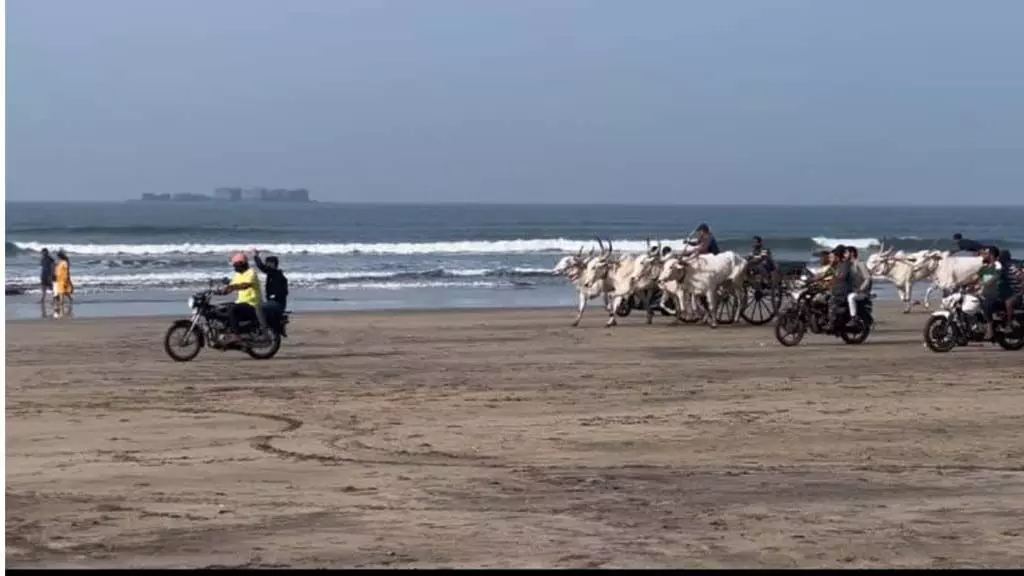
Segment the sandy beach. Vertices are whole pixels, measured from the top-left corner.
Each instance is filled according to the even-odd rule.
[[[676,327],[660,316],[648,327],[636,313],[611,330],[603,327],[603,314],[588,313],[579,329],[570,328],[573,310],[296,315],[279,357],[262,363],[237,354],[205,350],[190,364],[173,363],[160,347],[169,318],[7,322],[7,419],[6,558],[8,567],[201,567],[212,566],[381,567],[1020,567],[1024,561],[1024,355],[981,346],[935,355],[920,344],[925,314],[904,315],[880,304],[878,329],[862,347],[811,334],[794,350],[777,345],[768,326]]]

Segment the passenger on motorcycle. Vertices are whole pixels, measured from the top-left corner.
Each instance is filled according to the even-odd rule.
[[[1005,314],[1005,331],[1011,331],[1014,323],[1015,323],[1014,312],[1024,288],[1021,284],[1020,280],[1023,276],[1020,269],[1013,261],[1009,250],[1001,250],[998,255],[998,262],[1000,266],[1000,273],[1001,277],[999,281],[1003,286]]]
[[[852,267],[851,263],[846,260],[846,249],[843,245],[832,250],[835,273],[831,281],[828,317],[829,331],[834,332],[838,330],[838,319],[841,311],[845,305],[848,295],[854,290]]]
[[[240,326],[242,322],[251,321],[258,321],[257,308],[261,303],[261,294],[259,281],[254,269],[250,268],[247,256],[243,253],[235,253],[230,260],[235,273],[229,284],[219,291],[222,295],[234,292],[238,293],[236,300],[228,310],[228,322],[231,334],[226,337],[226,343],[237,341],[240,337]]]
[[[873,278],[871,273],[865,263],[859,260],[859,254],[857,249],[851,246],[846,249],[846,258],[850,263],[852,268],[853,280],[852,284],[853,290],[847,297],[847,302],[849,307],[850,319],[849,324],[856,324],[857,312],[857,302],[869,299],[873,285]]]
[[[254,250],[253,255],[254,262],[258,270],[266,275],[265,291],[266,299],[262,304],[265,317],[269,311],[271,318],[280,318],[287,309],[288,282],[286,277],[279,267],[279,259],[275,256],[268,256],[265,261],[260,259],[259,252]],[[271,327],[285,336],[283,327],[271,321]]]

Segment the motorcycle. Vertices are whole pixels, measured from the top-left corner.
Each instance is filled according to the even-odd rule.
[[[241,322],[237,341],[224,344],[224,336],[231,333],[228,321],[230,304],[212,304],[209,299],[218,292],[212,288],[194,294],[186,301],[192,314],[190,319],[176,320],[168,329],[164,338],[164,351],[176,362],[187,362],[195,358],[204,346],[222,351],[231,350],[242,350],[254,359],[269,359],[275,356],[280,349],[282,337],[286,337],[286,327],[289,321],[289,313],[264,309],[265,327],[257,320]]]
[[[943,298],[941,307],[930,315],[924,329],[924,342],[927,348],[936,353],[948,352],[958,346],[966,346],[970,343],[993,341],[1005,350],[1016,351],[1024,349],[1024,309],[1019,307],[1014,310],[1015,327],[1009,332],[998,329],[994,330],[994,337],[990,340],[985,339],[986,323],[983,313],[981,298],[961,290]],[[1001,309],[993,313],[993,321],[998,326],[1003,326],[1006,311]]]
[[[873,296],[858,303],[856,316],[851,323],[849,311],[844,300],[837,322],[837,329],[829,327],[827,290],[819,285],[796,289],[791,296],[796,301],[779,315],[774,330],[777,341],[783,346],[792,347],[800,343],[808,331],[836,336],[848,344],[860,344],[866,341],[873,326]],[[805,277],[800,279],[807,282]]]

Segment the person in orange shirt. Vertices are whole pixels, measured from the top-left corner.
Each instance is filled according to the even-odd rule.
[[[74,290],[70,270],[70,262],[65,252],[62,249],[57,252],[57,262],[54,272],[54,283],[53,288],[55,299],[55,305],[54,316],[59,318],[64,312],[66,304],[67,314],[71,314],[72,300],[72,295]]]

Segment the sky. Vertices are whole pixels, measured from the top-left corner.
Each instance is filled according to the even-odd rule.
[[[7,0],[7,200],[121,200],[149,192],[209,192],[217,186],[307,187],[317,200],[359,202],[902,204],[1024,203],[1024,33],[1024,1],[874,0],[848,1],[792,0]]]

